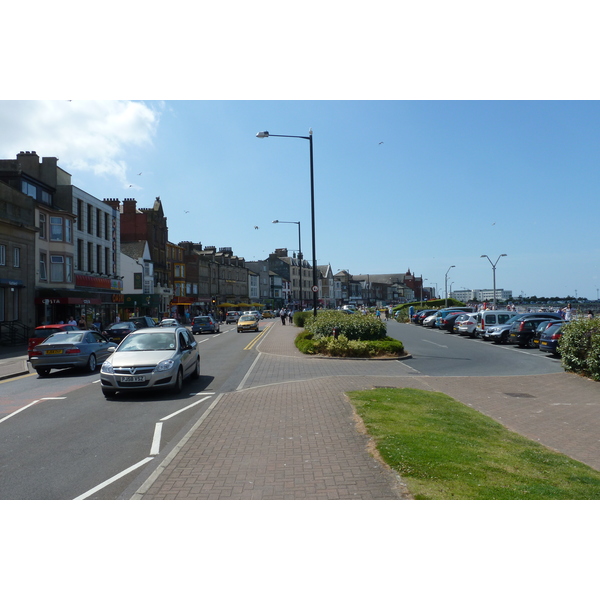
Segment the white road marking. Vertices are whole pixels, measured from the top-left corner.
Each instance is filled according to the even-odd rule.
[[[66,399],[66,397],[43,397],[45,398],[41,398],[41,400],[55,400]]]
[[[175,412],[160,419],[160,421],[165,421],[191,408],[201,403],[209,398],[209,396],[207,393],[206,397],[202,398],[199,400]],[[209,395],[213,395],[212,393]]]
[[[152,460],[154,460],[154,457],[148,457],[135,464],[109,479],[81,495],[73,499],[76,500],[81,500],[85,499],[100,490],[109,485]]]
[[[438,344],[429,340],[425,339],[421,340],[424,342],[430,343],[439,347],[444,348],[448,348],[448,346],[446,345]]]
[[[21,408],[1,419],[0,418],[0,423],[1,423],[32,406],[41,400],[36,400]]]
[[[150,456],[154,456],[158,454],[160,450],[160,443],[162,428],[162,423],[158,421],[155,425],[153,440],[150,452]]]

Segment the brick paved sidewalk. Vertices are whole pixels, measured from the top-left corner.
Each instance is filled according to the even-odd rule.
[[[565,373],[511,377],[428,377],[412,373],[398,361],[331,360],[301,355],[292,343],[299,329],[271,321],[269,329],[258,346],[260,357],[244,381],[244,389],[221,395],[195,426],[134,495],[133,499],[396,499],[409,497],[400,478],[368,452],[369,437],[359,432],[346,391],[368,389],[378,386],[405,387],[440,391],[492,417],[511,429],[600,470],[600,384],[575,375]]]

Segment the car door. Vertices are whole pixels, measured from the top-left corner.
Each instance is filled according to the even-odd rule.
[[[109,353],[108,350],[110,344],[106,338],[96,332],[90,332],[89,334],[92,338],[95,349],[94,351],[96,355],[98,362],[103,362],[107,358]]]
[[[194,367],[194,359],[195,357],[194,346],[189,338],[189,332],[186,330],[181,330],[178,335],[178,342],[181,355],[181,360],[184,376],[187,377],[192,371]]]

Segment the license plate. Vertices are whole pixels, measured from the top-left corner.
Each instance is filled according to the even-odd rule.
[[[55,354],[62,354],[63,351],[60,349],[56,350],[46,350],[45,353],[46,355]]]
[[[540,344],[542,345],[546,345],[549,344],[545,341],[541,341]]]
[[[147,379],[143,376],[122,376],[119,381],[123,383],[128,382],[143,382]]]

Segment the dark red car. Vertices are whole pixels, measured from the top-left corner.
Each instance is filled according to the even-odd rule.
[[[51,325],[45,325],[36,327],[33,333],[33,337],[29,338],[28,343],[28,357],[31,358],[31,354],[35,347],[46,339],[46,338],[55,333],[65,331],[79,331],[78,327],[74,325],[62,324],[53,324]]]

